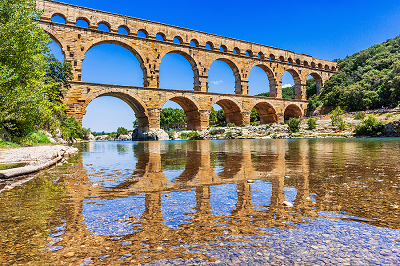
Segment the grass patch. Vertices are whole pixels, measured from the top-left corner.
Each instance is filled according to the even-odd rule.
[[[0,170],[3,170],[15,168],[22,167],[27,165],[27,163],[15,163],[11,164],[0,164]]]
[[[50,140],[48,139],[46,135],[40,132],[34,131],[23,137],[16,139],[16,142],[22,145],[27,145],[31,146],[32,145],[47,144],[51,144]]]
[[[19,144],[11,142],[3,141],[0,137],[0,149],[7,148],[15,148],[22,147]]]

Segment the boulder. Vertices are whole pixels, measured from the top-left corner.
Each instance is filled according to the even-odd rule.
[[[164,130],[160,129],[151,129],[147,132],[140,130],[137,128],[133,131],[132,136],[132,140],[169,140],[169,136],[168,135]]]

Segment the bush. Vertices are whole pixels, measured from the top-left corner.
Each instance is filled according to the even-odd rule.
[[[339,129],[340,130],[344,130],[346,127],[346,125],[342,117],[340,116],[344,113],[343,112],[340,107],[337,107],[336,109],[331,112],[331,122],[333,126],[337,126]]]
[[[171,130],[167,131],[167,133],[169,137],[169,138],[173,140],[175,135],[175,130]]]
[[[231,132],[227,132],[226,135],[228,137],[232,137],[233,135],[233,133]]]
[[[301,120],[299,119],[294,118],[290,118],[288,123],[289,127],[289,131],[292,133],[297,132],[299,132],[300,128]]]
[[[19,147],[21,146],[15,143],[11,142],[9,142],[5,141],[0,138],[0,148],[5,148],[12,147],[14,148]]]
[[[309,131],[310,130],[316,129],[317,125],[317,123],[315,119],[313,118],[309,118],[307,121]]]
[[[23,145],[30,145],[47,144],[51,144],[51,143],[47,136],[44,134],[40,132],[36,131],[32,131],[25,136],[20,138],[17,138],[15,139],[17,143],[19,143]]]
[[[240,127],[245,127],[246,125],[245,124],[241,124]]]
[[[228,127],[235,127],[236,125],[232,123],[228,123],[227,126]]]
[[[365,119],[366,115],[364,114],[366,113],[360,112],[356,114],[354,118],[354,119],[358,120],[362,120]]]
[[[361,124],[356,126],[355,129],[355,134],[361,136],[373,136],[380,135],[382,134],[383,126],[382,122],[378,121],[373,115],[369,115],[367,119],[364,120]]]
[[[192,131],[188,133],[187,134],[187,138],[190,139],[200,139],[201,137],[201,135],[196,131]]]
[[[243,134],[242,128],[238,133],[238,136],[242,136]]]

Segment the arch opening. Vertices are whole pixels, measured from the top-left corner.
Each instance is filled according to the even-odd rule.
[[[159,71],[160,87],[170,89],[189,90],[193,89],[196,90],[200,90],[199,73],[196,63],[192,57],[184,52],[180,51],[172,51],[163,56],[159,67]]]
[[[104,22],[100,22],[99,24],[98,22],[98,30],[108,32],[110,32],[111,27],[108,23]]]
[[[275,89],[276,83],[274,75],[271,69],[264,65],[255,65],[251,70],[249,76],[249,95],[256,96],[260,96],[269,97],[270,95],[271,89]]]
[[[299,117],[303,116],[301,109],[296,105],[294,104],[290,104],[292,105],[287,106],[284,113],[284,120],[286,121],[290,119],[291,118],[301,118]]]
[[[209,92],[213,92],[231,94],[241,90],[240,74],[238,69],[236,65],[231,61],[227,59],[216,59],[210,66],[208,74],[209,86]],[[231,90],[234,89],[234,92]]]
[[[192,39],[190,42],[190,46],[195,47],[199,47],[199,43],[196,39]]]
[[[253,57],[253,52],[251,50],[247,50],[246,52],[246,56],[249,57]]]
[[[85,59],[82,63],[82,81],[98,83],[122,85],[139,86],[137,87],[147,86],[147,72],[144,66],[143,60],[139,54],[129,46],[123,43],[114,41],[103,41],[94,44],[85,54]]]
[[[236,103],[231,100],[227,99],[222,99],[218,101],[217,101],[214,106],[216,105],[220,107],[222,109],[216,108],[213,109],[218,109],[218,112],[220,112],[220,117],[223,117],[224,114],[225,116],[225,123],[228,124],[233,124],[237,126],[239,126],[243,124],[243,115],[239,107]],[[223,123],[223,119],[219,118],[221,119],[219,121]],[[223,110],[222,112],[219,110]],[[217,119],[218,121],[218,116]]]
[[[276,57],[272,54],[269,55],[269,60],[271,61],[275,61],[276,58],[274,58]]]
[[[123,25],[118,28],[118,33],[124,35],[129,35],[130,33],[129,28],[126,26]]]
[[[260,124],[264,124],[277,123],[278,121],[278,117],[276,112],[272,105],[266,102],[262,102],[257,104],[253,107],[257,110],[258,116],[260,120]]]
[[[213,50],[214,48],[214,46],[212,42],[208,41],[205,45],[205,49]]]
[[[240,55],[240,49],[236,47],[233,49],[233,54],[238,55]]]
[[[166,39],[165,34],[161,33],[157,33],[156,36],[156,40],[161,41],[165,41]]]
[[[82,17],[78,17],[80,18],[77,18],[76,22],[76,26],[84,28],[89,28],[90,22],[88,19]]]
[[[175,38],[174,36],[173,43],[178,44],[182,44],[183,43],[183,39],[179,36],[176,36]]]
[[[220,52],[226,53],[227,51],[227,47],[225,45],[221,45],[220,48]]]
[[[169,127],[166,129],[173,128],[173,123],[177,126],[174,128],[186,128],[189,130],[201,130],[201,121],[200,112],[198,106],[190,99],[183,96],[178,96],[170,99],[164,104],[162,112],[168,113],[175,112],[173,116],[169,115],[170,120],[160,117],[160,125]],[[170,119],[174,117],[176,119]],[[182,111],[179,110],[183,110],[183,114]]]
[[[52,17],[52,22],[63,24],[66,24],[66,19],[64,15],[56,13],[56,15],[55,13]]]
[[[148,37],[148,34],[146,30],[142,29],[141,29],[137,31],[137,37],[146,38]]]
[[[265,55],[261,52],[259,52],[258,55],[258,59],[265,59]]]
[[[300,66],[301,64],[300,60],[298,58],[295,62],[296,65]]]
[[[129,130],[133,130],[136,126],[141,130],[147,130],[149,126],[149,122],[145,107],[141,103],[131,96],[124,93],[112,92],[105,92],[94,95],[84,104],[85,114],[82,119],[82,125],[87,128],[89,128],[94,132],[107,132],[109,133],[117,131],[118,127],[122,127]]]
[[[307,78],[306,86],[306,90],[307,98],[311,97],[316,94],[317,95],[319,95],[322,89],[323,84],[322,79],[320,75],[316,73],[311,73]]]

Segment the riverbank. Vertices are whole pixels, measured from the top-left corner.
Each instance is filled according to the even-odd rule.
[[[0,169],[5,169],[0,171],[0,179],[5,179],[17,176],[24,175],[36,172],[63,161],[70,157],[74,154],[78,152],[78,149],[73,147],[67,146],[53,145],[46,146],[26,147],[22,148],[0,149]]]

